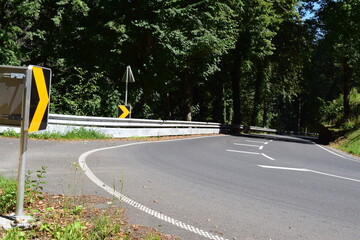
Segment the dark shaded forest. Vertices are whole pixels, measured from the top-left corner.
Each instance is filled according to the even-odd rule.
[[[297,132],[317,132],[321,125],[336,125],[351,129],[359,127],[360,115],[360,2],[356,0],[229,0],[225,1],[203,0],[6,0],[0,0],[0,65],[37,65],[50,67],[53,72],[50,112],[77,115],[116,117],[117,105],[125,103],[125,83],[121,81],[127,65],[131,66],[136,81],[129,84],[128,100],[133,109],[132,118],[167,119],[206,121],[261,126]]]

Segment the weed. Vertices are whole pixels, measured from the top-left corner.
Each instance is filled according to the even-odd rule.
[[[14,228],[10,229],[4,237],[3,240],[23,240],[27,239],[25,235],[25,232],[22,231],[21,228],[15,227],[17,228]]]
[[[36,171],[36,177],[37,178],[33,179],[31,177],[34,172],[33,172],[29,170],[27,173],[25,177],[25,185],[26,187],[25,198],[29,204],[41,198],[41,193],[43,189],[43,185],[47,184],[46,183],[46,182],[42,180],[44,179],[46,172],[46,167],[42,166],[41,169]]]
[[[0,176],[0,213],[7,213],[15,211],[16,204],[17,182],[13,179],[7,179]],[[36,171],[36,178],[32,180],[31,177],[33,173],[32,171],[28,171],[26,175],[25,186],[26,192],[25,190],[25,194],[24,205],[28,205],[37,200],[41,199],[41,194],[40,194],[43,189],[42,185],[46,183],[42,180],[46,172],[46,168],[42,166],[41,170]]]
[[[92,221],[94,221],[94,227],[91,232],[89,237],[92,239],[97,240],[106,239],[107,236],[114,235],[118,234],[121,230],[121,225],[118,221],[114,221],[113,216],[101,215]],[[110,220],[113,219],[112,221]]]
[[[71,214],[74,215],[79,215],[83,210],[83,206],[81,205],[77,205],[79,206],[75,206],[71,211]]]
[[[145,240],[162,240],[162,239],[159,235],[150,233],[151,234],[147,234],[144,239]]]
[[[6,213],[11,212],[15,210],[16,202],[16,180],[12,179],[7,179],[3,177],[0,176],[0,214],[2,213]]]
[[[5,137],[18,137],[16,138],[20,137],[20,133],[18,133],[13,129],[8,128],[8,129],[3,131],[1,135]]]
[[[65,139],[69,140],[92,139],[107,139],[112,138],[109,136],[101,133],[95,130],[90,129],[86,129],[83,127],[80,128],[71,130],[64,134],[63,134],[59,132],[48,132],[46,131],[34,133],[29,134],[29,138],[42,139]],[[15,131],[16,130],[11,129],[7,129],[0,134],[1,135],[5,137],[20,137],[20,134]]]
[[[342,150],[346,151],[355,155],[360,156],[360,129],[359,129],[355,131],[354,131],[347,135],[345,139],[337,143],[337,144],[334,146],[339,148]]]

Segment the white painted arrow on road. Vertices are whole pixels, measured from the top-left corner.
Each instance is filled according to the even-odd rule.
[[[311,172],[313,173],[327,176],[341,179],[350,181],[359,182],[360,184],[360,180],[356,179],[350,178],[345,177],[331,174],[317,171],[309,169],[301,168],[291,168],[285,167],[273,166],[261,165],[257,165],[262,168],[272,169],[283,170],[292,171],[307,172]]]

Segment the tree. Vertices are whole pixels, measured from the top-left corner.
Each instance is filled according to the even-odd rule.
[[[250,1],[246,1],[241,5],[237,5],[238,19],[238,33],[236,45],[229,58],[232,66],[231,74],[234,114],[233,123],[238,124],[242,123],[258,125],[258,118],[262,105],[265,114],[263,120],[267,118],[267,113],[270,89],[273,78],[275,62],[271,57],[280,45],[275,47],[275,39],[280,30],[281,24],[285,21],[289,22],[292,21],[297,24],[294,19],[298,19],[296,12],[295,5],[297,1],[279,1],[254,0]],[[294,37],[289,34],[288,37]],[[250,114],[241,114],[251,112]],[[281,78],[284,80],[288,78]]]
[[[318,14],[318,19],[321,32],[319,44],[327,45],[334,55],[334,67],[342,72],[342,83],[344,117],[346,120],[350,115],[350,108],[349,95],[351,87],[354,87],[356,82],[358,83],[359,76],[355,74],[359,72],[360,56],[360,35],[359,31],[360,27],[360,5],[358,1],[354,0],[341,0],[337,1],[331,0],[321,1],[321,8]]]
[[[216,71],[222,55],[226,53],[233,44],[234,29],[232,19],[228,16],[232,16],[232,11],[226,4],[216,1],[205,0],[199,1],[164,1],[160,0],[151,2],[145,1],[130,1],[128,9],[133,13],[129,16],[132,20],[131,23],[134,27],[130,34],[129,43],[136,47],[137,65],[148,78],[141,80],[144,91],[152,90],[149,83],[166,90],[160,94],[174,95],[169,90],[177,92],[180,88],[182,93],[179,98],[174,101],[184,108],[182,109],[185,120],[192,120],[192,114],[195,105],[193,96],[194,89],[203,84],[206,79]],[[145,93],[143,105],[147,102],[146,98],[151,93]],[[177,87],[174,90],[169,85]]]
[[[41,31],[35,30],[30,30],[31,28],[39,17],[40,5],[41,5],[39,0],[30,1],[12,0],[0,0],[0,64],[15,65],[20,65],[24,61],[28,59],[25,53],[21,51],[28,39],[32,39],[34,36],[41,35]]]

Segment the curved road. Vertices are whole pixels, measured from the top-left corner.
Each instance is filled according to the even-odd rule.
[[[30,168],[48,165],[50,188],[54,192],[62,190],[75,181],[84,193],[95,193],[110,197],[108,191],[123,200],[122,206],[127,208],[131,220],[136,223],[155,227],[167,233],[179,236],[183,239],[332,239],[360,239],[360,159],[339,153],[300,139],[270,136],[247,135],[249,136],[217,136],[171,141],[149,142],[142,143],[111,141],[74,143],[64,142],[32,141],[29,147],[29,158],[40,159],[29,163]],[[85,168],[85,176],[81,176],[81,182],[73,171],[69,173],[69,165],[76,169],[78,157],[80,166]],[[45,150],[53,153],[47,160],[40,156]],[[6,172],[7,164],[0,171]],[[13,140],[1,139],[6,142]]]

